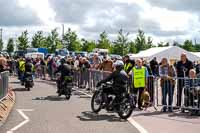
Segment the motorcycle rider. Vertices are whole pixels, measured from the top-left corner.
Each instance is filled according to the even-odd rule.
[[[27,77],[31,76],[29,77],[33,78],[33,73],[34,65],[32,64],[32,60],[29,58],[27,58],[25,64],[24,74],[22,84],[24,84],[26,77]]]
[[[107,78],[97,83],[97,87],[98,87],[103,83],[110,82],[108,81],[113,81],[112,86],[113,87],[108,87],[103,90],[106,95],[105,97],[104,95],[105,104],[108,105],[109,103],[108,98],[107,100],[107,95],[112,94],[114,94],[116,96],[115,100],[119,101],[120,99],[121,94],[125,92],[126,90],[127,85],[128,81],[128,76],[124,69],[123,71],[124,65],[123,61],[118,60],[112,65],[115,67],[115,71],[110,74]]]
[[[58,92],[61,90],[63,81],[64,81],[66,76],[71,76],[72,75],[71,66],[68,64],[67,64],[65,59],[63,57],[60,61],[61,64],[58,68],[56,72],[55,70],[55,74],[59,72],[61,72],[61,74],[60,78],[57,82],[57,90],[58,88],[57,93],[59,93],[59,97],[61,94]]]

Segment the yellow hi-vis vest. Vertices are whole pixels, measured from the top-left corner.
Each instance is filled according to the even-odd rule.
[[[134,75],[133,79],[133,82],[134,88],[146,87],[145,86],[146,77],[145,76],[146,68],[142,66],[142,68],[137,69],[135,66],[132,70],[133,72],[133,77]]]
[[[25,71],[25,61],[20,61],[19,64],[19,70],[21,71]]]
[[[129,66],[130,68],[132,64],[130,63],[128,63],[124,65],[124,70],[127,72],[129,68]]]

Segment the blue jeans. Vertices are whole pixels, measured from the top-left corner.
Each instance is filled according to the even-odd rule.
[[[163,82],[165,83],[162,85],[162,106],[163,104],[166,108],[167,102],[167,94],[168,96],[168,106],[172,106],[173,101],[174,89],[174,85],[168,80]]]

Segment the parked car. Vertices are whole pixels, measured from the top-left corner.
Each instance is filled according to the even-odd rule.
[[[122,60],[122,56],[120,56],[122,55],[112,54],[110,55],[111,59],[117,58],[115,59]]]
[[[80,52],[75,52],[75,56],[78,56],[79,55],[83,57],[87,57],[88,56],[88,52],[82,51],[78,51]]]

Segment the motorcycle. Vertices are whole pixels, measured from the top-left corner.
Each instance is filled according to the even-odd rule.
[[[32,88],[34,84],[32,74],[30,73],[26,73],[25,76],[24,80],[25,86],[25,87],[29,92],[31,87]]]
[[[97,89],[94,93],[92,97],[91,104],[91,108],[94,113],[97,113],[101,111],[101,109],[105,109],[104,108],[108,111],[112,111],[117,112],[121,119],[126,119],[130,117],[132,113],[135,108],[135,103],[134,99],[128,92],[128,90],[116,98],[116,96],[111,94],[108,95],[103,92],[104,88],[111,87],[112,87],[112,85],[108,83],[104,84],[103,84],[99,87]],[[106,101],[107,100],[109,101]]]
[[[66,99],[69,100],[71,96],[72,88],[73,86],[72,81],[72,77],[70,76],[66,76],[65,75],[64,80],[60,85],[58,84],[59,89],[58,92],[58,96],[65,95]],[[58,79],[59,82],[60,78],[60,76]]]

